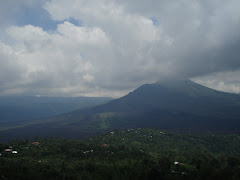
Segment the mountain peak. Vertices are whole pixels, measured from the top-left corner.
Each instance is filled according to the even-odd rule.
[[[205,96],[209,94],[210,93],[211,95],[214,90],[196,83],[188,79],[172,79],[170,80],[162,80],[158,81],[152,85],[155,85],[166,88],[170,91],[172,91],[187,94],[191,96]]]
[[[188,79],[163,79],[165,80],[160,80],[154,83],[154,84],[164,86],[171,88],[171,87],[184,86],[189,85],[195,83],[193,84],[197,84]]]
[[[157,83],[177,83],[190,81],[192,81],[186,78],[164,78],[166,79],[161,79],[156,82]]]

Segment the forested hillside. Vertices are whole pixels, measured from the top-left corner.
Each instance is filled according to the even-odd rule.
[[[151,129],[127,129],[120,131],[116,130],[103,135],[87,139],[80,141],[76,140],[58,139],[42,139],[36,137],[34,141],[27,140],[14,140],[6,144],[0,144],[1,155],[0,158],[0,179],[83,179],[180,179],[240,179],[240,136],[236,135],[196,135],[180,133],[175,133]]]

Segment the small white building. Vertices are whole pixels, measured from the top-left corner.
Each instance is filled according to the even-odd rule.
[[[175,161],[174,164],[175,165],[179,165],[179,162]]]
[[[3,151],[8,152],[12,152],[12,149],[6,149]]]
[[[17,154],[19,152],[15,151],[12,151],[12,154]]]

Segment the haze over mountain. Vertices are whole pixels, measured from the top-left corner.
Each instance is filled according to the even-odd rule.
[[[240,110],[240,95],[221,92],[208,88],[188,80],[172,80],[170,81],[164,81],[143,85],[127,95],[119,99],[113,100],[108,103],[84,110],[79,110],[56,117],[34,122],[16,127],[9,127],[2,129],[0,138],[19,136],[25,137],[38,136],[48,136],[63,137],[80,138],[93,135],[102,132],[117,128],[132,128],[147,127],[163,129],[182,130],[191,129],[192,131],[207,130],[225,130],[229,131],[238,130],[240,126]]]
[[[33,96],[9,96],[5,97],[0,97],[0,127],[7,126],[35,120],[54,116],[69,112],[77,109],[90,107],[105,103],[111,100],[111,98],[97,97],[49,97],[43,96],[39,97]]]

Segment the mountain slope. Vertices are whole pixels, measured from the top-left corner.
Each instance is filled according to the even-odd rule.
[[[98,97],[46,97],[24,96],[9,96],[7,97],[0,97],[0,126],[2,127],[11,124],[18,124],[23,122],[27,122],[38,119],[41,119],[54,116],[65,113],[70,112],[77,109],[91,107],[107,102],[111,100],[110,98]]]
[[[208,88],[188,80],[180,80],[182,81],[160,82],[152,84],[145,84],[126,96],[95,108],[91,109],[91,113],[110,113],[114,114],[120,120],[112,122],[113,127],[122,127],[125,125],[135,127],[145,127],[172,128],[228,128],[239,127],[240,121],[240,114],[239,110],[240,106],[240,96],[238,95],[221,92]],[[123,121],[127,121],[127,123],[123,123]]]
[[[11,134],[20,136],[22,133],[26,136],[56,136],[77,138],[82,137],[91,136],[95,134],[117,128],[137,128],[146,127],[164,129],[191,129],[192,131],[203,130],[224,130],[231,131],[239,130],[240,126],[240,96],[235,94],[220,92],[203,86],[188,80],[180,80],[176,81],[171,81],[159,82],[143,85],[127,95],[119,99],[113,100],[108,103],[91,108],[82,110],[78,110],[58,117],[52,118],[24,126],[7,129],[9,131],[0,131],[3,137],[8,136]]]

